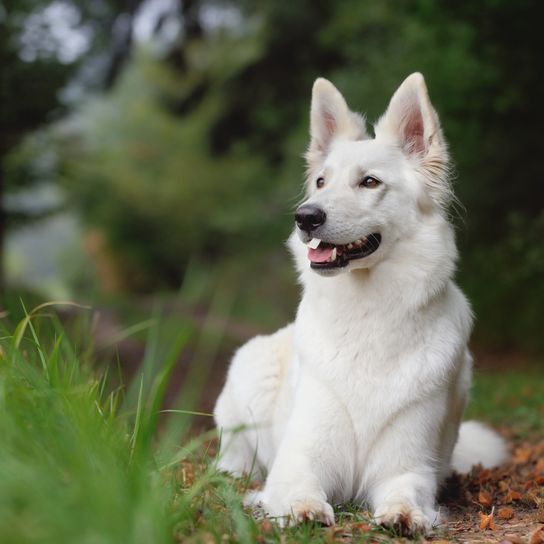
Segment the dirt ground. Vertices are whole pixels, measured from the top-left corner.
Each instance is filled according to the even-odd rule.
[[[440,503],[445,505],[448,520],[444,528],[444,537],[461,542],[500,542],[516,544],[544,544],[544,440],[537,442],[524,442],[514,447],[511,462],[505,466],[492,470],[476,468],[467,476],[454,476],[448,482]]]

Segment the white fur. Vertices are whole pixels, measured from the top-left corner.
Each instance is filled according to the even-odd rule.
[[[474,464],[480,464],[485,467],[493,467],[502,464],[508,456],[506,445],[503,439],[493,431],[478,421],[466,421],[460,427],[458,439],[454,449],[451,462],[454,469],[460,473],[468,473]]]
[[[349,111],[343,98],[330,82],[319,78],[314,86],[311,117],[311,141],[308,153],[308,203],[324,208],[328,220],[312,234],[330,243],[345,244],[377,231],[383,238],[378,251],[325,275],[310,268],[305,245],[310,235],[296,230],[289,241],[304,290],[295,322],[270,336],[254,338],[236,353],[215,410],[216,423],[222,432],[219,468],[234,474],[253,471],[267,475],[265,487],[252,498],[281,523],[316,519],[331,525],[335,520],[331,505],[353,500],[368,503],[379,523],[404,525],[408,531],[429,529],[439,521],[435,501],[438,487],[452,468],[452,455],[471,382],[472,361],[467,346],[472,319],[469,303],[452,280],[457,255],[453,230],[444,211],[451,194],[447,178],[448,157],[438,118],[429,101],[422,75],[414,74],[403,83],[375,128],[376,138],[368,138],[362,118]],[[461,431],[462,444],[453,453],[454,467],[465,471],[474,463],[496,465],[505,459],[503,440],[480,424],[468,423]],[[360,187],[361,176],[372,174],[384,183],[373,189]],[[314,178],[324,176],[325,186],[317,190]]]

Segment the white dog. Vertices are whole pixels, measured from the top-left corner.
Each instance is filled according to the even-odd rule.
[[[472,319],[469,303],[452,279],[457,255],[453,231],[446,209],[453,196],[448,179],[449,157],[437,114],[430,103],[422,74],[409,75],[394,95],[385,114],[376,122],[374,139],[367,134],[364,119],[349,110],[341,93],[327,80],[319,79],[314,83],[311,110],[311,141],[308,152],[307,200],[296,210],[297,227],[289,240],[304,291],[295,322],[272,335],[255,337],[238,351],[230,367],[227,382],[215,408],[215,420],[222,433],[219,468],[236,475],[258,469],[268,474],[264,488],[253,497],[267,514],[286,524],[315,519],[327,525],[335,523],[332,505],[354,500],[369,505],[378,523],[399,526],[404,532],[426,531],[438,523],[436,492],[450,470],[467,471],[472,464],[497,465],[504,461],[507,450],[501,438],[478,422],[460,424],[471,382],[471,356],[467,348]]]

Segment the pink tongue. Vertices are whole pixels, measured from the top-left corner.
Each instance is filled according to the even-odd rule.
[[[333,247],[319,247],[315,249],[308,248],[308,258],[311,262],[320,263],[327,262],[331,256],[333,251]]]

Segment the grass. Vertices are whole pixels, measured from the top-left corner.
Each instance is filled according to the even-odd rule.
[[[508,432],[515,439],[540,438],[544,437],[544,374],[540,366],[536,365],[519,370],[475,372],[471,402],[467,413],[467,417],[484,420]]]
[[[39,317],[48,308],[43,308],[13,329],[3,331],[1,342],[0,389],[0,542],[21,543],[113,543],[130,542],[153,543],[172,542],[194,533],[196,524],[213,504],[229,504],[231,513],[223,530],[246,535],[250,524],[245,518],[241,524],[241,505],[234,500],[232,482],[215,471],[213,463],[201,452],[203,439],[187,443],[183,449],[165,447],[172,442],[171,437],[157,436],[160,407],[170,372],[185,341],[183,334],[174,340],[154,379],[147,383],[143,375],[139,376],[136,401],[131,403],[120,388],[108,392],[107,376],[97,376],[91,362],[76,352],[56,319]],[[181,477],[179,459],[191,459],[191,466],[202,466],[197,479]],[[211,497],[207,506],[203,506],[203,497]]]
[[[100,374],[93,360],[88,339],[79,338],[76,348],[47,306],[42,306],[2,332],[0,362],[0,543],[93,543],[252,542],[330,542],[341,539],[357,542],[389,542],[396,536],[392,533],[372,527],[365,513],[350,505],[338,509],[339,529],[327,529],[311,524],[281,531],[267,520],[255,520],[242,506],[241,499],[247,482],[232,480],[216,471],[209,446],[213,433],[194,438],[186,434],[188,415],[182,410],[172,413],[167,424],[159,416],[167,384],[174,365],[187,341],[187,334],[182,330],[173,335],[166,348],[159,349],[160,336],[153,326],[149,333],[149,347],[143,369],[127,391],[119,387],[112,389],[107,373]],[[542,406],[544,379],[536,373],[521,374],[511,373],[506,376],[478,375],[470,415],[515,427],[521,435],[542,431]],[[199,363],[212,356],[219,342],[206,342]]]

